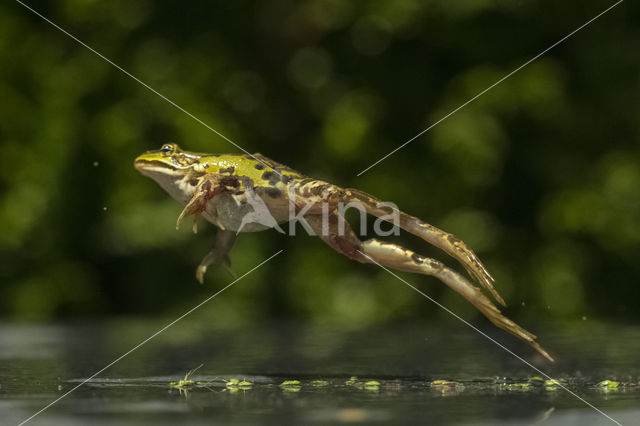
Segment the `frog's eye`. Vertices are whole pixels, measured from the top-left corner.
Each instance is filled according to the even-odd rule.
[[[169,154],[174,152],[175,150],[175,146],[171,144],[164,144],[161,148],[161,150],[160,151],[165,154]]]

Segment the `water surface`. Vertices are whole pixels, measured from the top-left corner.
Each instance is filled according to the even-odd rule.
[[[410,324],[354,330],[279,322],[233,329],[219,329],[186,319],[152,340],[30,421],[29,425],[214,424],[333,424],[341,423],[487,425],[491,424],[606,425],[614,423],[546,378],[463,325]],[[44,326],[5,324],[0,326],[0,418],[3,424],[17,424],[68,391],[166,324],[162,321],[124,319],[97,323]],[[537,327],[542,343],[558,361],[552,365],[511,337],[488,326],[484,330],[564,386],[625,425],[640,424],[640,399],[639,376],[640,330],[635,327],[586,321],[572,325]],[[185,373],[201,365],[184,386],[169,383],[185,379]],[[602,386],[604,380],[618,381],[618,385]],[[295,381],[300,383],[282,387],[283,381]]]

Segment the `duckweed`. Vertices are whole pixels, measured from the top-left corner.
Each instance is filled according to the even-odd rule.
[[[345,384],[349,386],[355,385],[358,381],[357,377],[355,376],[351,376],[346,382],[345,380]]]
[[[633,384],[609,380],[603,380],[597,384],[601,391],[605,392],[611,392],[621,390],[628,390],[622,388],[631,387]]]
[[[431,386],[449,386],[453,387],[459,385],[459,383],[454,381],[444,380],[435,380],[430,383]]]
[[[197,382],[190,379],[189,378],[193,373],[203,366],[203,363],[197,367],[189,371],[185,374],[184,378],[176,382],[170,382],[169,385],[170,387],[175,388],[182,390],[201,384],[200,382]]]
[[[381,384],[380,383],[380,382],[373,380],[372,380],[364,383],[364,388],[367,390],[372,390],[376,391],[379,390]]]
[[[300,381],[296,380],[284,380],[280,385],[283,391],[288,392],[299,392],[301,388],[301,386]]]
[[[544,386],[545,390],[552,391],[558,390],[562,387],[563,387],[566,382],[564,379],[549,379],[544,381]]]
[[[532,384],[528,382],[523,382],[525,383],[512,383],[504,385],[504,387],[508,390],[514,390],[525,391],[530,390],[533,388]]]

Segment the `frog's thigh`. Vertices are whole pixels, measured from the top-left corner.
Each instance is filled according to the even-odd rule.
[[[339,221],[339,216],[336,214],[332,214],[323,220],[323,215],[309,215],[304,218],[316,234],[320,238],[331,247],[338,252],[354,260],[364,263],[370,262],[362,255],[362,242],[356,235],[346,220]]]

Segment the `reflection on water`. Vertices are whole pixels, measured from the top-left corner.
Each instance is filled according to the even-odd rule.
[[[205,326],[201,321],[185,321],[166,331],[31,421],[29,424],[201,424],[396,423],[516,424],[614,424],[560,387],[566,386],[623,424],[637,424],[640,417],[639,365],[640,331],[636,327],[583,323],[562,327],[538,327],[541,340],[558,361],[550,365],[511,337],[486,327],[492,335],[555,379],[550,381],[472,331],[454,324],[447,327],[418,324],[354,331],[280,323],[232,330],[221,330]],[[36,326],[7,324],[0,326],[0,416],[4,424],[17,424],[82,381],[164,325],[157,321],[122,320],[85,325]]]

